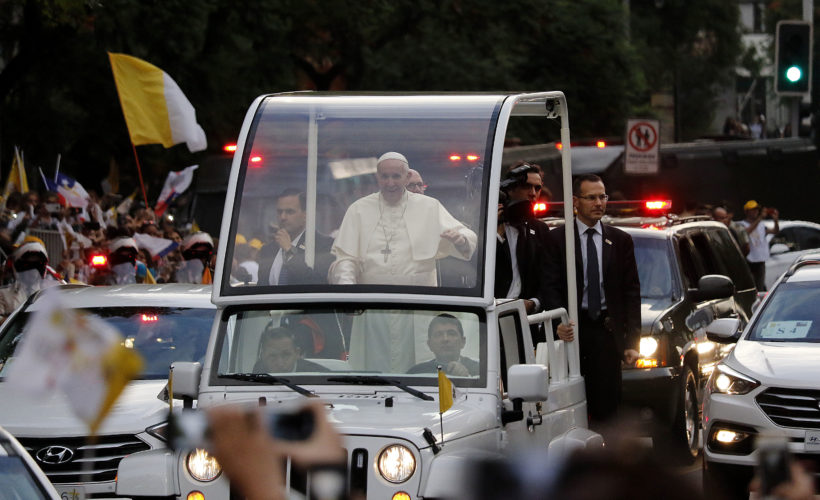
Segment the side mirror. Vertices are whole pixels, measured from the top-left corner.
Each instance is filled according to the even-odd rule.
[[[173,373],[173,385],[172,387],[174,399],[197,399],[202,368],[200,362],[173,362],[171,366]]]
[[[508,397],[512,400],[519,399],[523,401],[532,402],[545,401],[548,397],[549,389],[548,370],[546,366],[537,364],[529,365],[513,365],[508,370]]]
[[[727,298],[733,295],[736,290],[732,281],[729,277],[722,275],[716,275],[704,275],[699,279],[697,288],[687,290],[690,299],[697,302],[708,300]]]
[[[770,249],[770,254],[773,255],[777,255],[789,252],[790,251],[789,247],[785,244],[781,243],[777,243],[773,245],[772,245]]]
[[[728,344],[736,342],[741,332],[740,325],[740,320],[736,318],[718,318],[711,322],[706,328],[706,334],[708,339],[713,342],[724,344]]]

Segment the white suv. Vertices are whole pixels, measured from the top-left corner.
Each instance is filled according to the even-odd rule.
[[[216,310],[210,301],[211,285],[164,284],[66,288],[59,291],[66,307],[83,309],[102,318],[123,334],[125,345],[140,351],[146,363],[138,379],[129,383],[98,432],[96,445],[89,442],[87,425],[73,414],[63,393],[36,400],[16,399],[16,393],[2,380],[11,364],[31,313],[39,309],[36,295],[15,312],[0,328],[0,402],[0,425],[16,436],[64,498],[115,497],[117,468],[122,458],[135,452],[165,447],[165,434],[169,404],[158,398],[167,383],[169,366],[174,361],[199,361],[204,355]]]
[[[747,487],[756,463],[755,440],[758,435],[776,433],[788,438],[790,451],[801,460],[809,460],[820,466],[820,306],[820,254],[805,254],[783,275],[755,313],[745,331],[740,333],[738,319],[718,319],[707,328],[707,337],[716,342],[737,342],[733,351],[715,369],[707,385],[707,395],[704,402],[704,436],[705,440],[704,479],[706,488],[724,488],[735,496],[748,498]]]

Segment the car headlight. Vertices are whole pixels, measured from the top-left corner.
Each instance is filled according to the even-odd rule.
[[[640,339],[639,350],[640,354],[645,357],[649,357],[653,355],[657,350],[659,344],[656,338],[652,337],[643,337]]]
[[[221,467],[217,460],[205,450],[197,448],[189,453],[186,459],[186,466],[188,471],[194,479],[203,482],[207,482],[212,481],[220,475],[221,471]]]
[[[723,364],[721,364],[716,367],[709,380],[707,387],[710,392],[737,395],[746,394],[760,385],[759,382]]]
[[[401,483],[406,481],[413,475],[416,466],[414,456],[410,449],[403,445],[397,444],[386,447],[380,454],[377,463],[378,469],[383,478],[392,483]]]

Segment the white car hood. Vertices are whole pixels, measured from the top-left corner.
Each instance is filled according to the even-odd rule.
[[[421,437],[425,428],[429,428],[437,440],[441,440],[441,430],[438,401],[424,401],[411,396],[393,396],[393,407],[387,408],[382,397],[364,397],[360,395],[336,395],[322,394],[321,398],[328,406],[328,418],[340,433],[347,435],[381,436],[403,438],[415,443],[418,448],[425,448],[430,445]],[[451,441],[499,426],[494,404],[488,404],[486,394],[461,396],[443,416],[443,424],[446,441]],[[291,406],[299,403],[298,399],[282,398],[276,401]],[[231,398],[229,402],[235,403],[248,400],[241,398]],[[272,397],[268,402],[269,407],[276,407]]]
[[[74,415],[64,394],[59,391],[45,397],[29,398],[12,389],[5,382],[0,385],[0,425],[17,437],[86,436],[89,432],[87,424]],[[168,404],[158,399],[157,396],[166,384],[165,380],[133,381],[127,386],[102,424],[97,434],[103,435],[120,434],[136,434],[144,431],[148,427],[167,420]]]
[[[816,343],[774,342],[764,342],[740,340],[726,361],[729,366],[757,380],[766,385],[800,388],[817,388],[820,377],[820,344]]]

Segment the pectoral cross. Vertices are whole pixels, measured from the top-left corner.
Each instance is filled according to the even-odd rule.
[[[389,247],[389,242],[387,242],[385,248],[379,252],[384,255],[384,263],[386,264],[388,260],[388,255],[392,253],[392,252]]]

